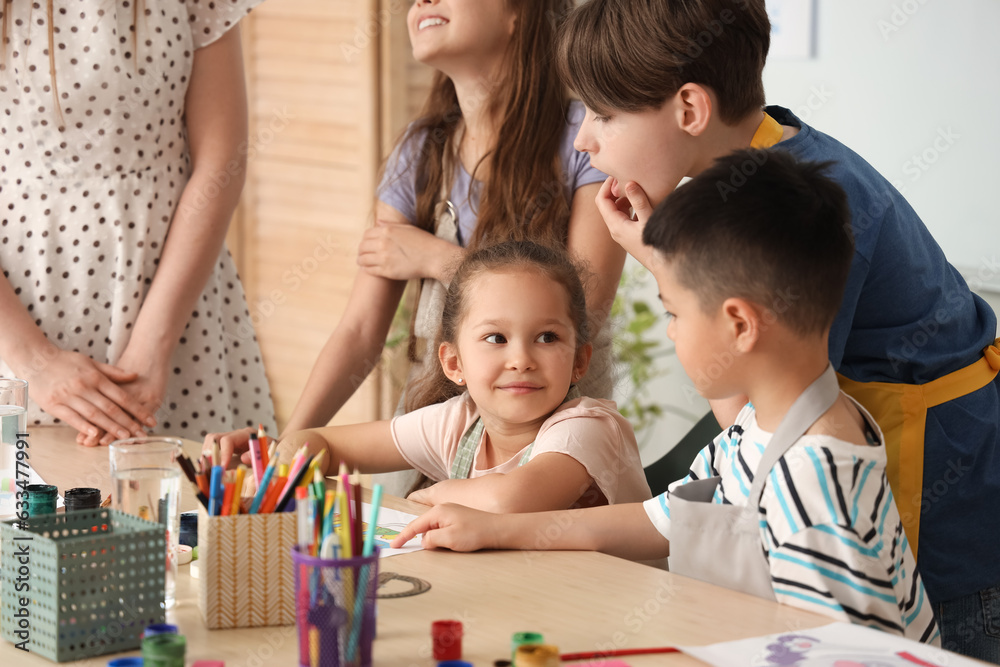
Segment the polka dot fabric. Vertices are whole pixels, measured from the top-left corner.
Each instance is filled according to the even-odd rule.
[[[53,27],[55,88],[50,73],[48,16],[45,2],[21,0],[0,6],[8,12],[8,42],[0,69],[0,265],[8,281],[47,337],[60,346],[112,364],[121,356],[154,274],[174,212],[191,169],[183,115],[194,50],[218,39],[261,0],[139,0],[139,19],[133,27],[134,6],[127,0],[55,0]],[[224,248],[175,351],[157,431],[199,439],[206,433],[262,423],[275,432],[273,406],[242,288],[231,256]],[[43,425],[57,422],[33,404],[29,407],[29,425]],[[0,375],[14,375],[0,359]]]

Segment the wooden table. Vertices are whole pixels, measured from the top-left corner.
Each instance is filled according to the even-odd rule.
[[[704,644],[813,627],[831,622],[829,618],[677,576],[658,569],[593,552],[486,552],[463,554],[440,551],[423,551],[382,559],[380,569],[423,579],[433,586],[428,592],[412,597],[378,600],[378,635],[373,649],[376,665],[418,667],[436,665],[431,656],[430,623],[436,619],[458,619],[464,624],[463,658],[480,667],[509,655],[511,633],[529,630],[538,632],[564,652],[682,644]],[[296,664],[297,640],[294,626],[208,631],[202,623],[196,601],[197,581],[191,578],[188,566],[182,566],[177,585],[177,606],[167,614],[168,621],[178,624],[188,643],[188,664],[197,659],[223,659],[228,667],[290,666]],[[110,489],[107,448],[79,448],[68,429],[32,429],[30,440],[31,461],[46,482],[57,484],[61,491],[79,485]],[[53,664],[46,659],[17,650],[10,643],[0,642],[0,665],[32,666]],[[682,654],[626,657],[630,666],[703,664]],[[385,505],[417,513],[423,507],[401,499],[387,499]],[[73,663],[103,666],[109,658],[138,654],[134,652]],[[192,453],[200,450],[200,443],[186,442]]]

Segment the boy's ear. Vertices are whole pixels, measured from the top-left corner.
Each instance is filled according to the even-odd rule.
[[[588,342],[580,347],[577,351],[574,363],[572,383],[578,382],[587,372],[592,355],[593,349],[592,344]]]
[[[456,346],[450,343],[444,342],[439,345],[439,359],[444,373],[448,379],[457,384],[464,386],[464,378],[461,361],[458,355]],[[462,383],[457,381],[463,379]]]
[[[711,118],[713,110],[713,99],[707,88],[702,85],[688,82],[681,87],[674,98],[677,104],[678,122],[680,129],[692,136],[699,136],[705,131]]]
[[[740,298],[729,298],[723,302],[721,312],[727,326],[733,350],[739,353],[748,353],[752,351],[760,338],[762,321],[758,307],[750,301]]]

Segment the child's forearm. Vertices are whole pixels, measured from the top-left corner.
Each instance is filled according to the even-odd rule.
[[[438,505],[446,503],[454,503],[477,509],[501,514],[533,511],[533,508],[525,507],[523,503],[516,502],[516,493],[512,492],[510,481],[501,472],[470,479],[449,479],[438,482],[427,488],[415,492],[409,496],[410,500],[430,505]]]
[[[392,438],[389,420],[359,424],[318,428],[290,433],[280,442],[279,449],[282,462],[288,462],[297,449],[308,442],[309,455],[314,455],[323,450],[327,452],[323,472],[328,475],[336,473],[342,461],[352,470],[357,467],[362,473],[375,473],[406,469],[410,467],[396,447]]]
[[[655,528],[639,502],[617,505],[539,513],[498,516],[496,538],[498,548],[537,550],[592,550],[634,560],[655,560],[669,555],[669,543]]]
[[[430,505],[452,503],[500,514],[506,514],[549,511],[563,509],[571,505],[583,492],[579,484],[569,483],[571,488],[563,490],[556,483],[541,491],[522,475],[494,473],[475,478],[444,480],[410,495],[409,500]]]

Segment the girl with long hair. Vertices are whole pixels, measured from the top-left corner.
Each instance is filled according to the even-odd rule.
[[[585,395],[611,397],[609,338],[605,324],[624,262],[624,252],[611,238],[593,201],[605,176],[571,145],[585,113],[581,104],[571,101],[556,69],[555,32],[572,5],[571,0],[416,0],[406,19],[415,58],[438,70],[422,116],[408,127],[386,164],[378,192],[374,226],[366,231],[359,248],[359,270],[345,313],[320,354],[285,432],[324,425],[343,405],[377,364],[407,280],[421,280],[423,285],[413,328],[422,345],[410,346],[417,366],[407,385],[433,365],[433,341],[439,321],[440,294],[458,260],[471,249],[510,239],[528,239],[564,248],[595,277],[588,284],[587,302],[595,338],[594,363],[579,387]],[[223,454],[246,448],[249,430],[220,436]],[[405,391],[406,409],[413,409],[438,398]]]

